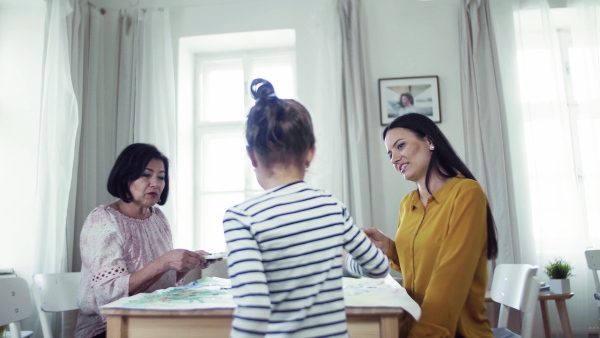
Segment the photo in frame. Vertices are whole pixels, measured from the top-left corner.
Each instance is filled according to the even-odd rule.
[[[391,78],[378,79],[379,88],[380,116],[381,125],[388,125],[397,117],[404,114],[414,112],[424,115],[428,117],[437,123],[441,123],[441,114],[439,94],[438,76],[425,76],[421,77]]]

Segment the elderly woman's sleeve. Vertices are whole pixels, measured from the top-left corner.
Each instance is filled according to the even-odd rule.
[[[121,298],[129,296],[129,274],[123,252],[124,239],[114,216],[105,210],[97,209],[89,215],[83,226],[80,241],[82,265],[86,267],[90,272],[91,281],[84,284],[89,285],[90,290],[79,290],[83,293],[93,293],[96,305],[94,311],[99,314],[99,307]]]

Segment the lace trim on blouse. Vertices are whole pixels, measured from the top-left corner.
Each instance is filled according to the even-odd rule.
[[[118,266],[114,267],[110,267],[108,270],[101,271],[96,274],[92,275],[91,279],[93,284],[100,283],[106,280],[113,279],[116,277],[126,275],[128,274],[127,270],[125,266]]]

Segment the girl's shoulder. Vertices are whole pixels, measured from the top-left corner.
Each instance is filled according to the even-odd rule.
[[[299,199],[318,198],[335,199],[332,194],[324,190],[312,187],[304,181],[300,181],[271,189],[264,192],[243,202],[232,207],[232,209],[247,210],[262,205],[277,204],[286,201],[291,201]]]

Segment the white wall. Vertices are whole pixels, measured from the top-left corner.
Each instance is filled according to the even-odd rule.
[[[369,118],[368,122],[370,157],[373,168],[370,179],[373,185],[373,206],[375,225],[392,237],[395,233],[399,201],[406,193],[415,188],[414,183],[406,182],[389,164],[381,138],[383,128],[379,124],[379,110],[377,84],[379,78],[437,75],[440,81],[441,109],[442,122],[440,127],[460,155],[464,155],[463,127],[461,111],[458,37],[458,12],[459,0],[443,0],[430,2],[387,0],[363,0],[365,30],[364,41],[368,47],[368,62]],[[29,280],[33,271],[34,217],[33,213],[37,167],[38,135],[45,14],[45,1],[0,0],[0,156],[3,160],[0,170],[2,180],[0,198],[0,212],[3,216],[0,226],[0,267],[14,267],[19,275]],[[300,1],[262,0],[261,5],[268,1],[272,4],[269,11],[257,11],[253,5],[257,1],[172,0],[171,17],[175,51],[179,37],[198,35],[262,30],[263,29],[305,27],[312,20],[310,8],[315,0]],[[299,45],[298,59],[310,60],[311,46]],[[310,72],[310,62],[298,62],[298,73]],[[294,17],[282,15],[291,6],[295,7]],[[122,5],[121,1],[105,0],[106,4]],[[185,6],[192,3],[204,3],[204,6]],[[299,36],[297,41],[310,41],[305,37]],[[161,1],[147,1],[151,3],[165,3]]]
[[[0,158],[2,162],[0,169],[1,184],[0,203],[0,213],[2,217],[0,224],[0,267],[12,267],[16,274],[31,283],[34,267],[33,246],[35,242],[34,221],[35,186],[37,175],[38,134],[42,76],[42,63],[46,5],[43,0],[37,1],[24,1],[17,6],[0,2]],[[32,331],[38,316],[34,314],[21,323],[23,329]]]
[[[3,217],[0,223],[0,267],[13,267],[18,275],[30,281],[33,271],[34,218],[35,188],[37,168],[38,133],[40,108],[42,64],[46,5],[43,0],[35,1],[26,1],[18,5],[0,4],[0,157],[2,161],[0,172],[2,179],[0,198],[0,213]]]
[[[364,40],[368,48],[369,123],[370,160],[373,166],[372,172],[374,223],[390,235],[394,234],[399,202],[402,196],[415,187],[413,183],[406,182],[389,164],[381,138],[383,127],[379,126],[377,82],[379,78],[437,75],[440,80],[441,110],[442,122],[440,126],[460,155],[464,155],[463,126],[461,112],[458,37],[458,0],[428,2],[412,1],[378,0],[363,1],[365,30]],[[32,209],[36,174],[37,144],[45,6],[42,0],[12,5],[0,4],[0,155],[11,163],[1,166],[6,187],[0,197],[0,206],[9,219],[2,223],[1,230],[15,232],[21,240],[30,241],[33,227]],[[179,37],[207,34],[261,30],[274,24],[280,28],[299,27],[310,21],[310,1],[274,1],[269,12],[253,13],[253,1],[230,2],[197,1],[205,6],[178,6],[171,9],[173,40],[176,51]],[[25,268],[32,265],[28,252],[16,249],[17,244],[0,245],[0,266],[17,266]],[[290,6],[298,7],[293,18],[280,15]],[[13,252],[24,252],[15,256]]]
[[[367,26],[364,39],[369,49],[367,66],[369,73],[367,86],[369,91],[369,134],[370,160],[373,165],[371,176],[374,198],[372,202],[375,222],[373,226],[379,227],[390,236],[394,236],[400,198],[416,187],[413,183],[407,182],[389,164],[381,136],[383,129],[380,125],[377,83],[379,78],[437,75],[440,81],[442,123],[440,127],[460,155],[464,154],[463,128],[461,110],[458,38],[458,12],[459,0],[449,0],[429,2],[386,0],[362,1],[364,15],[363,19]],[[220,3],[205,1],[209,5],[177,7],[171,9],[171,19],[174,50],[178,51],[178,38],[198,35],[253,31],[265,29],[302,27],[311,20],[310,13],[311,1],[272,1],[271,11],[253,12],[253,1],[234,2],[226,1]],[[293,18],[284,14],[291,5],[297,7]],[[299,51],[298,73],[302,75],[302,55]],[[301,35],[297,41],[303,41]],[[302,46],[297,46],[298,50],[302,50]]]
[[[318,43],[312,33],[311,28],[317,20],[313,8],[321,5],[325,2],[318,0],[295,0],[291,1],[273,0],[266,0],[224,1],[198,0],[197,3],[204,3],[202,6],[171,7],[171,17],[172,35],[175,54],[179,49],[178,42],[180,38],[201,35],[232,33],[281,29],[296,29],[297,66],[298,82],[309,77],[304,74],[311,74],[314,70],[314,51]],[[301,88],[314,88],[310,86],[298,86],[298,98],[309,97]],[[310,108],[311,102],[303,102]],[[175,60],[179,59],[176,54]]]
[[[198,0],[196,6],[175,6],[170,9],[170,15],[175,58],[178,62],[178,130],[178,179],[180,183],[178,215],[182,221],[176,226],[180,227],[175,232],[175,246],[189,247],[191,239],[180,238],[190,232],[180,231],[185,227],[192,229],[195,209],[191,207],[180,208],[193,197],[192,186],[183,187],[181,183],[192,181],[193,170],[192,135],[193,94],[191,91],[194,79],[193,66],[194,53],[199,51],[203,53],[213,52],[216,48],[205,47],[200,49],[192,37],[233,33],[256,32],[243,37],[244,41],[252,40],[266,48],[296,45],[296,59],[298,90],[298,99],[311,111],[320,105],[316,101],[314,80],[318,70],[315,53],[322,39],[315,33],[317,24],[322,18],[318,15],[325,15],[324,6],[333,2],[318,0],[295,0],[291,1],[271,0],[257,1],[253,0],[241,1],[224,0],[217,2],[209,0]],[[230,43],[224,43],[217,46],[229,50],[240,48],[239,44],[232,47]],[[321,149],[319,144],[319,126],[315,125],[315,132],[317,136],[317,148]],[[273,38],[273,30],[278,30],[278,38]],[[313,114],[313,122],[318,117]],[[255,33],[261,30],[263,34]],[[279,44],[274,45],[275,39]],[[238,34],[237,40],[241,40]]]
[[[459,35],[458,11],[460,0],[428,1],[424,2],[418,1],[378,0],[362,2],[365,14],[363,18],[366,25],[365,39],[368,49],[368,79],[370,118],[369,122],[370,158],[372,165],[371,180],[374,198],[372,203],[375,225],[391,237],[395,236],[400,199],[407,193],[417,187],[414,183],[405,181],[403,177],[393,169],[388,159],[382,137],[384,127],[380,126],[378,95],[378,79],[387,78],[438,75],[442,122],[439,126],[460,156],[464,158],[464,148],[458,43]]]
[[[429,2],[414,1],[378,0],[374,1],[362,1],[364,12],[363,21],[366,25],[364,40],[368,48],[367,58],[369,102],[369,143],[372,171],[374,226],[380,227],[390,236],[394,236],[399,202],[402,197],[415,187],[413,183],[407,182],[389,164],[381,138],[383,128],[379,124],[379,110],[377,84],[379,78],[438,75],[440,82],[442,129],[460,155],[464,154],[463,129],[461,111],[458,36],[458,0],[433,1]],[[0,248],[0,266],[15,266],[19,275],[28,276],[32,270],[31,250],[23,250],[24,244],[32,245],[34,189],[36,174],[39,110],[45,14],[45,3],[40,1],[14,2],[12,6],[0,1],[0,155],[5,161],[0,170],[4,179],[3,192],[0,196],[0,207],[6,217],[0,226],[3,238],[7,238],[4,234],[10,233],[12,238],[19,238],[19,242],[4,241]],[[261,30],[266,29],[304,27],[312,20],[310,8],[315,1],[285,1],[263,0],[272,4],[268,12],[255,10],[255,1],[229,1],[175,1],[170,10],[174,50],[178,50],[178,38],[188,36]],[[311,46],[299,46],[299,59],[306,55],[310,61]],[[299,74],[309,70],[310,62],[299,61]],[[293,18],[285,15],[291,5],[295,7]],[[117,2],[106,0],[104,4],[109,5]],[[298,41],[309,41],[299,36]],[[161,3],[148,0],[148,4]],[[196,7],[190,3],[203,3]]]

